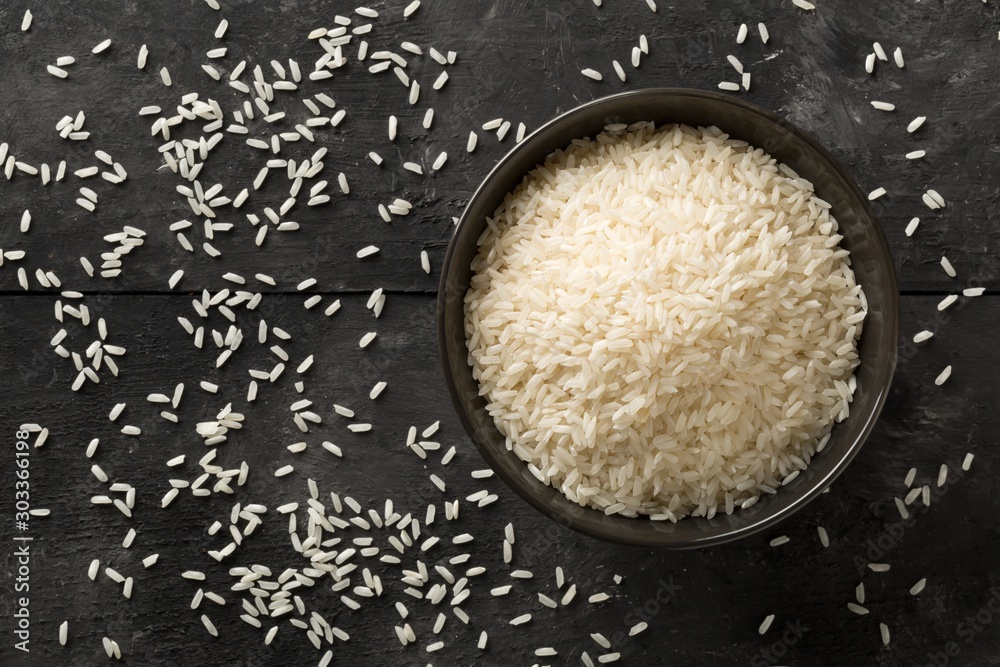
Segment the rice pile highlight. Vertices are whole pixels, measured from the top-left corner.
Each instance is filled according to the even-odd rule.
[[[815,196],[812,185],[762,151],[712,128],[641,124],[610,126],[596,138],[577,140],[534,169],[499,207],[481,238],[465,306],[469,360],[491,413],[507,444],[538,479],[562,491],[570,500],[605,512],[672,520],[747,507],[807,464],[825,442],[833,423],[847,418],[855,384],[853,374],[866,303],[827,203]]]

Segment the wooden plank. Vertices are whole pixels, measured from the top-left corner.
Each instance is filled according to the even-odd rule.
[[[266,68],[272,57],[294,57],[307,72],[322,51],[303,37],[330,16],[329,8],[313,0],[220,14],[196,2],[123,14],[111,0],[49,6],[31,31],[0,43],[8,99],[19,101],[0,108],[0,139],[28,163],[68,161],[70,170],[97,164],[92,151],[105,149],[127,169],[131,179],[118,188],[100,180],[75,178],[43,188],[26,175],[0,181],[0,248],[26,250],[25,268],[54,270],[69,287],[102,291],[162,291],[174,270],[186,270],[182,289],[220,288],[224,272],[276,274],[283,288],[314,275],[324,290],[361,291],[376,288],[431,293],[455,217],[492,165],[513,145],[518,122],[532,129],[554,115],[595,97],[642,86],[712,87],[736,76],[723,56],[735,53],[753,74],[751,91],[741,96],[783,114],[817,136],[848,166],[865,192],[884,186],[890,193],[874,204],[892,243],[903,291],[950,291],[969,284],[1000,285],[996,260],[997,232],[989,217],[997,202],[996,102],[987,96],[994,78],[993,56],[996,9],[969,2],[943,12],[924,4],[886,13],[870,3],[855,3],[850,10],[815,15],[784,7],[766,17],[772,39],[765,47],[754,34],[741,46],[733,40],[739,22],[758,20],[719,0],[679,11],[663,6],[654,16],[641,2],[619,11],[580,0],[557,7],[509,1],[484,5],[453,0],[425,4],[414,18],[404,21],[398,8],[384,11],[368,40],[372,49],[396,49],[403,39],[459,54],[448,84],[438,92],[430,86],[442,68],[424,55],[407,68],[423,85],[419,104],[406,104],[407,91],[389,71],[372,78],[363,64],[351,63],[326,82],[304,82],[302,93],[329,92],[348,116],[338,130],[316,130],[317,144],[299,141],[281,153],[300,160],[321,146],[331,149],[322,177],[335,186],[338,172],[347,173],[352,193],[314,209],[299,204],[287,214],[302,230],[273,235],[258,249],[245,213],[279,206],[288,197],[288,183],[277,175],[238,212],[221,211],[220,221],[233,223],[234,231],[214,234],[222,259],[182,250],[167,227],[192,213],[174,187],[183,180],[163,168],[149,129],[153,117],[138,117],[139,107],[156,103],[172,114],[181,95],[191,92],[219,100],[227,110],[244,97],[201,71],[205,51],[224,43],[230,53],[213,63],[226,75],[242,58]],[[230,133],[210,160],[201,181],[222,183],[231,197],[251,182],[266,157]],[[147,230],[147,245],[126,257],[121,278],[87,280],[77,260],[83,254],[95,261],[109,246],[101,238],[128,224]],[[46,75],[43,65],[67,51],[58,31],[73,25],[74,41],[104,34],[103,15],[116,15],[114,45],[101,56],[81,55],[65,81]],[[872,40],[887,33],[904,49],[906,69],[881,62],[875,77],[864,73],[863,61]],[[612,73],[611,59],[626,63],[641,31],[649,35],[651,52],[623,86]],[[66,142],[53,131],[60,117],[86,111],[90,141]],[[415,204],[413,214],[384,223],[376,210],[400,196]],[[401,169],[404,161],[420,162],[427,171],[441,150],[450,155],[442,171],[421,177]],[[90,215],[74,203],[83,184],[100,194],[99,212]],[[511,120],[513,128],[503,143],[479,127],[496,116]],[[919,200],[926,188],[936,188],[949,203],[942,211],[930,211]],[[13,261],[0,268],[0,290],[19,290]],[[308,115],[296,98],[279,130],[289,130]],[[963,35],[946,59],[933,47],[941,35]],[[145,72],[135,68],[136,49],[147,42],[152,52]],[[35,217],[31,232],[22,236],[16,225],[26,207]],[[231,22],[226,39],[214,40],[210,33],[222,15]],[[949,279],[937,264],[945,253],[959,271],[959,279]],[[897,104],[895,113],[877,112],[867,102],[877,97]],[[398,116],[401,136],[393,143],[387,139],[388,115]],[[358,262],[355,252],[370,243],[382,248],[378,256]],[[904,126],[918,114],[930,118],[920,131],[908,135]],[[918,234],[908,239],[902,231],[914,215],[923,219]],[[434,273],[426,277],[418,264],[421,250],[429,252]],[[584,66],[605,72],[600,85],[579,75]],[[479,147],[471,157],[464,149],[469,131],[480,134]],[[175,84],[165,89],[156,73],[168,65]],[[18,25],[13,7],[0,9],[4,25]],[[425,112],[433,106],[436,118],[430,131],[420,127]],[[924,160],[908,161],[902,155],[917,148],[928,151]],[[199,249],[204,239],[200,224],[188,234]],[[386,159],[378,168],[365,155],[374,149]],[[252,131],[265,136],[257,120]]]
[[[245,341],[221,370],[214,369],[215,351],[195,349],[174,318],[195,316],[186,297],[106,295],[86,301],[108,321],[111,342],[125,346],[120,377],[71,393],[72,363],[53,355],[48,342],[57,331],[50,297],[0,297],[0,355],[8,369],[0,420],[9,435],[24,421],[39,422],[52,430],[47,444],[31,451],[32,503],[52,509],[52,517],[32,519],[33,659],[101,656],[100,636],[114,637],[135,664],[310,664],[321,655],[286,621],[272,647],[262,646],[263,632],[243,623],[229,567],[265,564],[275,573],[305,564],[288,543],[287,522],[274,508],[308,498],[307,479],[315,479],[326,502],[330,490],[351,495],[367,507],[380,508],[387,497],[422,520],[426,503],[436,504],[439,518],[423,531],[446,539],[420,558],[430,567],[468,550],[468,564],[448,567],[457,574],[480,563],[489,573],[472,580],[473,596],[462,606],[473,618],[465,627],[446,610],[403,596],[393,568],[367,560],[388,590],[384,598],[367,600],[361,612],[344,611],[328,583],[298,590],[306,605],[350,634],[351,640],[333,648],[343,664],[407,664],[427,658],[423,646],[438,638],[447,644],[434,662],[468,664],[529,657],[536,647],[553,645],[568,662],[601,652],[587,634],[602,631],[632,663],[658,654],[675,664],[733,664],[925,664],[954,641],[965,664],[985,664],[999,649],[993,631],[967,632],[967,618],[986,608],[998,584],[992,549],[1000,537],[992,478],[1000,457],[991,443],[996,424],[998,343],[984,336],[1000,314],[1000,300],[988,296],[937,314],[937,297],[904,297],[902,356],[889,402],[877,428],[846,476],[810,506],[767,534],[702,552],[662,553],[627,550],[581,537],[540,517],[494,479],[474,480],[469,473],[484,466],[454,416],[438,369],[431,297],[392,295],[378,321],[365,308],[366,296],[344,296],[342,310],[330,318],[301,307],[301,296],[269,295],[255,313],[239,313]],[[159,507],[170,478],[193,480],[200,471],[195,462],[208,451],[193,429],[230,402],[248,419],[219,450],[217,462],[226,469],[248,462],[250,478],[233,496],[194,497],[185,489],[166,511]],[[256,403],[246,404],[247,367],[269,369],[278,359],[255,339],[258,316],[293,335],[283,346],[294,365],[311,352],[317,361],[302,377],[290,367],[275,384],[263,383]],[[221,565],[205,554],[225,546],[231,506],[264,503],[264,523]],[[127,519],[113,507],[90,505],[89,497],[109,492],[88,470],[93,463],[138,490],[134,518]],[[901,525],[891,497],[905,494],[903,479],[911,465],[918,468],[917,483],[933,486],[933,505],[913,507],[914,520]],[[437,419],[442,450],[421,461],[403,445],[410,424],[424,428]],[[548,610],[537,602],[538,591],[555,597],[554,567],[561,566],[580,592],[568,609]],[[176,382],[186,383],[177,426],[163,420],[148,393],[171,393]],[[391,602],[404,597],[421,644],[399,648],[391,626],[401,622]],[[103,572],[95,584],[85,577],[93,557],[136,580],[131,602]],[[293,425],[289,404],[307,397],[324,422],[304,435]],[[375,426],[371,433],[350,433],[332,403],[347,405]],[[502,527],[510,520],[517,526],[514,565],[501,563]],[[846,609],[859,580],[865,582],[870,615],[858,618]],[[463,498],[484,487],[502,496],[497,504],[479,511]],[[188,605],[199,587],[225,597],[225,608],[205,600],[195,612]],[[904,341],[923,327],[935,330],[936,337],[913,352]],[[442,520],[443,500],[464,499],[459,522]],[[80,351],[93,337],[93,324],[85,335],[73,326],[65,346]],[[536,578],[518,584],[507,575],[511,567],[531,569]],[[199,621],[205,612],[221,631],[220,640],[210,639]],[[70,620],[70,647],[56,645],[57,625]],[[955,368],[951,381],[936,388],[933,378],[948,363]],[[942,462],[950,466],[950,482],[941,490],[934,484]],[[489,649],[482,656],[473,646],[483,628],[490,632]],[[442,635],[434,637],[431,628],[439,610],[449,617]],[[777,615],[772,630],[761,638],[756,627],[771,612]],[[894,643],[883,649],[877,623],[890,625]],[[470,549],[447,542],[465,531],[476,537]],[[602,590],[613,596],[607,604],[589,605],[585,597]],[[522,612],[535,615],[530,625],[514,627],[505,622]],[[920,577],[928,578],[927,591],[915,598],[906,592]],[[492,598],[489,588],[516,583],[510,597]],[[83,452],[91,437],[101,438],[96,456],[89,462]],[[206,572],[204,584],[179,578],[186,569]],[[379,379],[389,386],[375,402],[366,393]],[[380,334],[364,351],[356,341],[369,329]],[[129,551],[119,546],[130,526],[139,534]],[[321,448],[324,439],[342,446],[342,460]],[[115,424],[106,415],[118,401],[128,405]],[[453,445],[458,453],[448,466],[439,465],[440,454]],[[432,472],[443,477],[448,492],[440,493],[427,478]],[[815,526],[824,525],[833,544],[821,548]],[[892,564],[887,574],[865,570],[868,561]],[[969,473],[959,472],[966,451],[977,455]],[[139,438],[119,434],[123,423],[141,427]],[[629,639],[627,629],[644,620],[651,628]],[[146,571],[139,561],[156,551],[161,561]],[[218,383],[218,395],[199,390],[199,379]],[[208,324],[224,331],[229,322],[214,312]],[[277,479],[272,471],[291,462],[296,471]],[[168,469],[165,461],[183,452],[185,465]],[[782,533],[792,542],[772,549],[767,542]],[[0,512],[10,516],[12,496],[1,495]],[[307,451],[293,455],[285,446],[306,441]],[[216,519],[224,526],[213,538],[206,531]],[[384,549],[386,532],[374,531]]]

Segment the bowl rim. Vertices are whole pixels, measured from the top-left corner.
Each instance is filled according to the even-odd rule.
[[[496,162],[470,197],[452,233],[442,265],[436,300],[436,317],[439,357],[453,406],[466,433],[486,462],[510,489],[534,508],[553,521],[593,538],[633,547],[678,550],[703,548],[731,542],[765,530],[794,514],[817,497],[846,470],[870,435],[887,399],[898,360],[899,312],[899,289],[895,265],[884,230],[866,197],[855,180],[837,158],[814,137],[791,121],[765,108],[734,96],[702,89],[679,87],[654,87],[627,91],[597,98],[574,107],[555,116],[534,130]],[[788,506],[744,526],[690,539],[663,540],[662,534],[639,535],[599,531],[546,503],[525,486],[523,479],[509,475],[503,467],[493,465],[499,455],[516,456],[510,451],[496,452],[494,447],[480,441],[454,380],[455,370],[446,352],[449,347],[445,322],[448,303],[448,284],[457,249],[455,241],[462,226],[469,224],[469,213],[497,175],[516,155],[531,148],[533,138],[554,126],[598,107],[614,107],[631,98],[657,98],[666,96],[689,97],[706,99],[732,106],[761,117],[781,127],[809,146],[828,164],[854,197],[872,230],[881,254],[891,259],[886,263],[888,300],[885,310],[893,315],[886,322],[887,336],[893,343],[890,357],[882,361],[888,365],[888,373],[861,429],[837,464]],[[601,512],[589,506],[580,506],[581,510]],[[472,371],[466,363],[462,370]],[[559,489],[546,485],[559,494]],[[628,519],[643,520],[643,516]]]

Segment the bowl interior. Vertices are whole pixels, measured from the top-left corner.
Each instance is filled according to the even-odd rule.
[[[897,356],[898,292],[893,264],[885,237],[865,197],[839,163],[810,136],[774,114],[733,97],[706,91],[682,89],[649,89],[602,98],[561,115],[534,132],[499,162],[471,199],[454,234],[443,266],[438,307],[440,355],[455,407],[472,440],[497,474],[527,502],[562,524],[592,536],[632,546],[671,548],[696,548],[729,541],[763,529],[794,512],[825,489],[847,466],[867,437],[886,398]],[[858,280],[865,290],[869,309],[859,346],[860,365],[857,370],[857,386],[849,418],[834,427],[829,443],[804,472],[776,494],[763,497],[751,508],[712,518],[685,518],[676,524],[606,514],[572,502],[560,492],[539,482],[512,452],[508,452],[482,397],[467,360],[463,302],[471,277],[470,264],[478,251],[477,240],[504,196],[555,149],[566,147],[574,138],[594,136],[610,123],[631,123],[640,121],[708,126],[715,125],[734,138],[744,140],[786,164],[815,185],[817,195],[831,204]]]

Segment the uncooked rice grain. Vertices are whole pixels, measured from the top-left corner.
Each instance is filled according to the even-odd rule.
[[[940,467],[936,483],[938,487],[942,487],[946,483],[948,474],[948,469],[947,464],[942,464]]]
[[[467,339],[475,377],[507,445],[535,475],[577,503],[627,515],[713,516],[732,494],[735,506],[749,507],[764,487],[772,488],[814,454],[817,441],[847,415],[864,306],[827,205],[816,199],[810,186],[765,154],[718,131],[643,123],[590,140],[578,140],[531,173],[487,222],[465,303]],[[827,370],[785,360],[817,352],[829,360]],[[809,317],[808,337],[785,322]],[[807,294],[791,294],[792,282],[808,286]],[[794,381],[809,374],[811,386]]]
[[[958,295],[953,294],[946,297],[938,303],[937,308],[938,311],[943,311],[954,303],[958,300]]]

